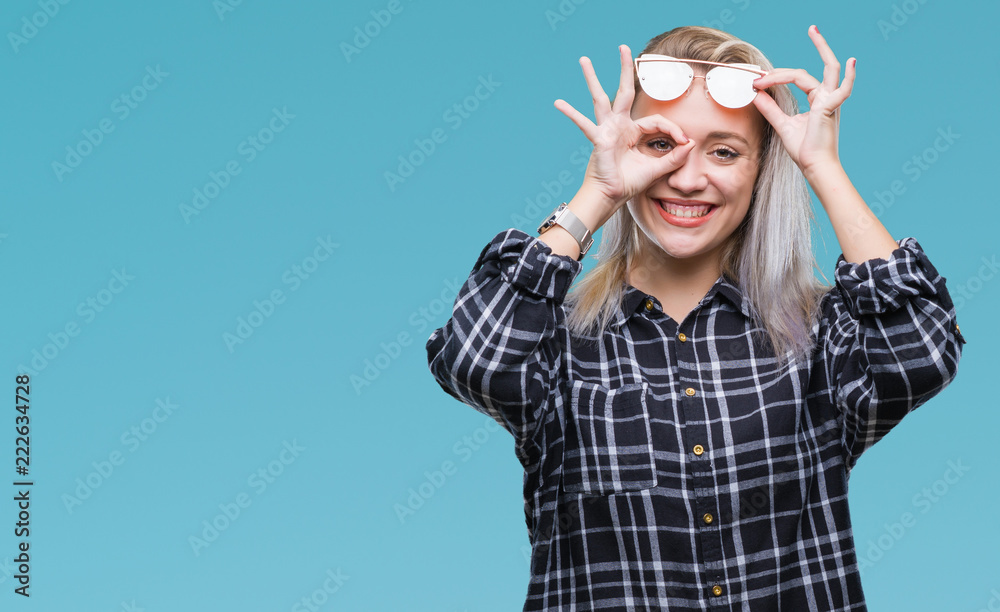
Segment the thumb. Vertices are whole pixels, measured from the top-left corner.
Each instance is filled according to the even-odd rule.
[[[686,158],[694,148],[696,143],[694,140],[689,138],[685,144],[675,147],[668,153],[662,157],[656,158],[653,164],[653,170],[656,177],[658,177],[675,170],[685,163]]]
[[[768,93],[763,90],[758,92],[753,101],[753,103],[764,118],[774,127],[775,131],[780,133],[782,127],[788,116],[778,105]]]

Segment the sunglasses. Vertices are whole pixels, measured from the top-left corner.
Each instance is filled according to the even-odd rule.
[[[753,86],[753,81],[768,73],[759,66],[750,64],[734,63],[727,64],[689,59],[679,59],[664,55],[650,54],[642,54],[634,60],[636,72],[643,91],[653,99],[664,101],[676,99],[686,92],[695,78],[705,78],[707,92],[716,102],[727,108],[740,108],[749,104],[756,96],[758,92]],[[716,66],[707,72],[705,76],[695,76],[690,62]]]

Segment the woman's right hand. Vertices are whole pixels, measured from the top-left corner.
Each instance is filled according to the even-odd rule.
[[[603,216],[605,220],[624,203],[647,188],[657,179],[681,166],[694,145],[694,141],[687,138],[678,126],[661,115],[655,113],[633,121],[630,114],[635,94],[633,76],[633,65],[630,49],[625,45],[620,45],[621,71],[620,84],[613,106],[598,80],[589,58],[581,57],[580,62],[594,102],[597,126],[563,99],[555,100],[555,106],[575,123],[594,146],[583,182],[583,188],[590,188],[606,198],[608,209]],[[645,134],[669,134],[676,144],[667,154],[656,156],[640,151],[637,146]]]

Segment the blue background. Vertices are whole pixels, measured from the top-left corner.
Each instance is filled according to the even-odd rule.
[[[965,289],[958,318],[968,342],[957,380],[867,453],[852,475],[850,499],[859,555],[871,561],[861,574],[871,610],[980,610],[1000,595],[996,374],[995,270],[984,264],[999,255],[995,188],[999,51],[991,40],[1000,11],[996,2],[889,1],[820,3],[713,0],[698,3],[563,1],[513,3],[421,2],[351,2],[71,2],[8,0],[0,20],[8,44],[2,51],[3,213],[0,217],[0,279],[5,293],[0,357],[9,399],[3,457],[14,463],[14,374],[31,367],[31,599],[15,595],[15,487],[4,483],[0,511],[0,606],[44,610],[291,610],[305,598],[322,610],[518,611],[529,580],[520,470],[509,434],[441,391],[427,369],[424,341],[449,316],[456,284],[464,281],[483,246],[502,228],[533,231],[543,216],[580,186],[590,143],[552,103],[562,97],[592,118],[593,108],[577,59],[590,56],[607,91],[617,88],[619,43],[638,53],[650,38],[679,24],[715,25],[754,43],[778,66],[822,70],[806,28],[816,22],[841,60],[858,57],[856,89],[842,112],[840,157],[860,193],[872,203],[898,179],[907,189],[878,214],[894,237],[916,236],[954,292]],[[828,279],[841,249],[818,203],[817,258]],[[905,165],[933,145],[939,129],[961,135],[917,177]],[[388,173],[436,133],[439,141],[402,182],[387,182]],[[494,87],[465,117],[448,110],[474,94],[483,79]],[[544,188],[566,170],[573,180],[549,200]],[[224,526],[205,547],[191,546],[211,522]],[[950,461],[969,467],[959,479],[943,482]],[[419,491],[431,492],[412,513],[397,513]],[[329,570],[343,581],[333,594],[322,590]],[[156,400],[177,406],[165,419]],[[893,528],[908,511],[916,523]]]

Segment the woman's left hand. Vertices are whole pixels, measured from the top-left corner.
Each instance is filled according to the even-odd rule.
[[[839,165],[838,142],[839,108],[851,94],[855,76],[855,58],[848,59],[844,82],[839,84],[841,66],[833,52],[815,26],[810,26],[809,34],[824,63],[823,82],[819,81],[803,69],[776,69],[755,81],[754,85],[759,91],[753,102],[756,107],[775,130],[789,155],[808,178],[811,171],[832,164]],[[807,94],[809,111],[793,116],[788,116],[764,90],[771,85],[793,83]]]

